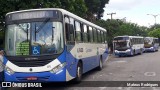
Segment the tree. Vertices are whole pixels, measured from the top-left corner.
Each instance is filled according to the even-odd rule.
[[[152,37],[155,37],[160,38],[160,28],[156,28],[158,29],[155,29],[149,32],[148,35]]]
[[[147,27],[138,26],[137,24],[133,23],[125,22],[121,20],[117,20],[113,19],[112,20],[108,19],[109,20],[104,21],[106,20],[99,20],[95,23],[98,25],[106,29],[107,31],[107,39],[109,47],[112,49],[112,45],[113,47],[112,42],[114,37],[117,36],[127,35],[134,36],[138,36],[136,35],[143,36],[147,36]]]
[[[96,18],[99,19],[103,16],[104,9],[103,8],[105,7],[105,3],[106,4],[110,1],[108,0],[85,0],[85,3],[87,7],[88,8],[87,13],[85,18],[90,21],[94,22]]]
[[[27,9],[45,8],[62,8],[67,10],[83,18],[85,18],[91,21],[95,21],[96,19],[95,14],[99,20],[103,15],[104,10],[102,9],[106,6],[104,5],[110,1],[108,0],[0,0],[0,16],[0,30],[4,30],[5,22],[5,17],[6,13],[14,11],[22,10]],[[4,31],[3,31],[1,32],[0,33],[0,38],[4,39]]]

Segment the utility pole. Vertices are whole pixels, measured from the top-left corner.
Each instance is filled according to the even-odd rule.
[[[113,19],[113,15],[117,13],[109,13],[106,15],[110,15],[111,17],[111,21]]]
[[[109,52],[110,54],[113,53],[113,43],[111,42],[110,41],[108,46],[110,51]],[[111,20],[114,18],[112,16],[117,13],[108,13],[106,14],[111,16]],[[110,33],[110,30],[109,31]]]
[[[159,14],[156,15],[152,14],[148,14],[146,15],[150,15],[154,17],[155,21],[155,26],[156,24],[156,18]]]

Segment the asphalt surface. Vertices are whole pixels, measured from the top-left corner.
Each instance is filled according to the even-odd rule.
[[[70,84],[66,87],[55,87],[49,88],[51,87],[39,88],[36,89],[40,90],[160,90],[160,82],[158,85],[159,87],[119,87],[121,86],[112,87],[100,85],[98,86],[94,85],[94,84],[98,83],[97,84],[101,83],[103,84],[108,81],[110,82],[113,81],[153,81],[160,81],[160,49],[158,52],[154,52],[144,53],[142,55],[138,55],[131,57],[113,57],[115,56],[111,55],[108,61],[106,62],[105,62],[103,70],[99,71],[96,69],[93,70],[83,75],[83,79],[81,83],[80,84],[82,84],[82,86],[78,86],[79,84]],[[6,90],[35,90],[35,88],[9,88]],[[87,87],[87,83],[89,81],[88,85]],[[84,84],[86,85],[83,86],[83,83]],[[93,86],[92,84],[93,83]]]

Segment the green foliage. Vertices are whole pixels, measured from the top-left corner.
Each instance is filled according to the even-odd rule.
[[[108,0],[84,0],[87,7],[88,8],[86,16],[86,19],[93,22],[93,20],[94,22],[96,18],[99,19],[103,16],[104,9],[103,8],[105,7],[105,3],[106,4],[110,1]],[[97,16],[95,19],[95,14]]]
[[[147,36],[147,27],[138,26],[137,24],[132,23],[124,22],[120,20],[116,20],[112,19],[114,20],[106,20],[108,21],[103,20],[99,20],[95,23],[98,25],[106,29],[107,31],[107,37],[109,46],[112,47],[112,41],[115,36],[128,35],[135,36],[139,35],[140,36]]]
[[[160,24],[154,24],[156,25],[152,25],[148,30],[149,31],[151,31],[157,28],[160,28]]]
[[[148,35],[152,37],[155,37],[160,38],[160,28],[156,28],[158,29],[155,29],[149,32]]]
[[[100,20],[100,16],[101,18],[103,11],[104,13],[103,7],[104,9],[106,2],[107,4],[109,0],[0,0],[0,33],[0,39],[4,39],[4,31],[1,31],[2,30],[6,29],[5,28],[4,25],[5,27],[5,17],[6,13],[14,11],[22,10],[27,9],[45,8],[62,8],[67,10],[83,18],[85,18],[91,21],[95,20],[96,19],[94,16],[95,13]]]

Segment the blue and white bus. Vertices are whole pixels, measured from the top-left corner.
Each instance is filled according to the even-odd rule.
[[[136,54],[142,54],[144,51],[144,38],[140,36],[116,36],[118,37],[114,37],[113,44],[114,50],[114,54],[117,56],[128,56],[128,55],[132,56]]]
[[[5,81],[9,81],[26,82],[31,81],[48,82],[67,81],[71,80],[75,78],[76,81],[80,81],[83,73],[85,73],[97,67],[102,70],[103,64],[108,57],[108,48],[106,38],[106,30],[98,26],[67,11],[62,9],[54,8],[45,8],[43,9],[34,9],[18,11],[7,13],[6,18],[5,46],[5,54],[3,59],[5,66]]]
[[[145,52],[150,51],[154,51],[152,52],[158,51],[159,47],[159,42],[158,38],[150,37],[146,37],[145,36],[144,41]]]

